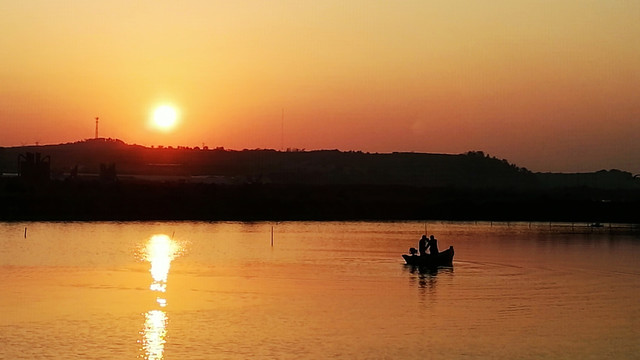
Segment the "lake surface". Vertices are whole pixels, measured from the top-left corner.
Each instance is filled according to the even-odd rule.
[[[71,359],[404,359],[418,358],[567,359],[638,358],[640,343],[640,233],[562,224],[427,222],[355,222],[217,223],[193,222],[74,223],[0,223],[0,359],[66,358]],[[440,250],[455,246],[454,267],[426,273],[403,265],[401,254],[416,246],[425,229],[439,239]]]

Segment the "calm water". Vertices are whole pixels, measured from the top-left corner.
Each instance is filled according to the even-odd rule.
[[[426,274],[404,266],[400,255],[416,245],[426,225],[418,222],[354,222],[230,223],[164,222],[156,223],[0,223],[0,359],[68,358],[89,359],[399,359],[422,358],[566,359],[639,358],[640,345],[640,234],[611,234],[606,227],[594,230],[547,224],[428,223],[428,232],[436,234],[441,250],[453,245],[456,251],[453,268]],[[275,242],[271,247],[271,227]]]

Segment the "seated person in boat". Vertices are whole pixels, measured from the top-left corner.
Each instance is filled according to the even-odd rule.
[[[428,249],[429,249],[429,254],[432,255],[437,255],[439,252],[437,243],[437,239],[433,236],[435,235],[430,235],[430,237],[427,243],[425,250]],[[422,250],[421,253],[422,255]]]
[[[428,240],[426,235],[422,235],[422,236],[419,242],[419,253],[421,256],[426,255],[427,255],[427,246]]]

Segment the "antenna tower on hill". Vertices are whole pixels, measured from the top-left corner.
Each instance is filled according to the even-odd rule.
[[[99,117],[96,117],[95,120],[95,139],[98,139],[98,129]]]

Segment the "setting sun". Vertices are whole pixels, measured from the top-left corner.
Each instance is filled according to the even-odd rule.
[[[152,119],[152,124],[154,128],[164,131],[168,131],[175,127],[178,119],[178,113],[175,107],[168,105],[161,105],[156,108],[153,112]]]

